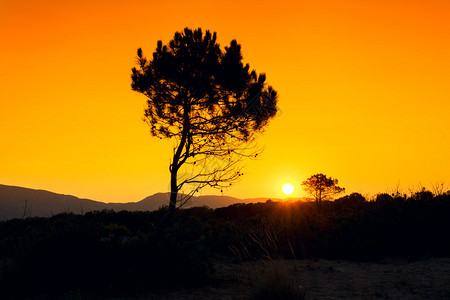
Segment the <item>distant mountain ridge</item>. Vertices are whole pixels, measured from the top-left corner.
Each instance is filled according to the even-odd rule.
[[[54,193],[49,191],[32,189],[22,187],[3,185],[0,184],[0,221],[16,218],[30,217],[49,217],[58,213],[69,212],[77,214],[81,214],[86,212],[104,210],[104,209],[118,211],[124,210],[133,211],[151,211],[156,210],[163,206],[168,205],[170,193],[159,193],[149,196],[138,202],[120,203],[107,203],[86,199],[81,199],[74,196]],[[193,196],[183,207],[187,208],[195,206],[207,206],[213,209],[239,203],[264,202],[269,198],[240,199],[235,197],[215,195]]]

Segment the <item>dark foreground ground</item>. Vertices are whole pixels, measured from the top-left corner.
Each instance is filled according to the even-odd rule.
[[[72,300],[111,299],[249,299],[257,300],[280,299],[450,299],[450,240],[447,235],[450,224],[450,191],[436,197],[429,191],[421,191],[408,198],[380,194],[375,201],[367,201],[361,194],[353,194],[322,205],[321,210],[312,202],[272,202],[249,204],[238,204],[213,210],[206,207],[200,207],[177,211],[171,223],[155,236],[155,229],[167,213],[165,209],[152,212],[104,211],[88,213],[82,215],[60,214],[47,218],[26,218],[0,222],[0,299],[68,299]]]
[[[356,262],[333,260],[274,260],[262,262],[249,262],[241,264],[216,263],[217,270],[216,277],[219,283],[196,289],[185,289],[174,291],[162,291],[154,295],[144,296],[138,299],[248,299],[261,281],[261,277],[267,277],[273,280],[293,280],[299,288],[306,292],[306,299],[312,300],[333,299],[398,299],[407,300],[430,299],[450,299],[450,258],[433,258],[410,262],[403,260],[385,260],[379,263]]]

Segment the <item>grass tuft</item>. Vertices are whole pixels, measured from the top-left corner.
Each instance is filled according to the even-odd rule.
[[[272,260],[262,261],[258,269],[260,270],[254,270],[252,278],[250,278],[250,300],[270,300],[274,299],[297,300],[304,300],[306,294],[305,289],[296,282],[292,273],[295,272],[286,264],[281,264],[278,262]]]

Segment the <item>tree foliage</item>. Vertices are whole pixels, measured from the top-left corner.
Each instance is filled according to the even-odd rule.
[[[321,173],[310,176],[307,180],[302,183],[303,189],[312,197],[313,197],[316,202],[319,209],[320,209],[322,201],[327,200],[331,200],[334,196],[339,194],[345,191],[345,188],[338,187],[338,180],[327,176]]]
[[[138,48],[137,67],[132,69],[132,89],[146,96],[147,102],[144,118],[150,127],[151,135],[160,138],[171,138],[176,141],[170,166],[171,180],[171,195],[169,211],[173,211],[176,205],[178,192],[186,185],[191,186],[191,193],[177,202],[183,202],[195,192],[204,187],[208,186],[221,189],[230,185],[242,175],[241,168],[238,163],[243,157],[257,156],[258,150],[252,142],[256,133],[260,132],[277,113],[277,92],[265,83],[266,77],[264,73],[258,75],[254,70],[250,71],[249,65],[242,62],[241,46],[234,39],[223,51],[217,41],[217,35],[208,31],[204,34],[200,28],[195,30],[186,28],[181,32],[176,32],[173,39],[166,45],[159,41],[151,60],[145,57],[142,50]],[[189,171],[180,171],[182,167],[188,167]]]

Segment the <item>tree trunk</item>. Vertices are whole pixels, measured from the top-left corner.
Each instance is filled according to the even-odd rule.
[[[168,209],[167,213],[163,218],[159,224],[157,226],[154,234],[152,238],[154,240],[158,240],[160,237],[163,231],[169,224],[173,217],[175,213],[176,207],[176,203],[178,191],[177,186],[177,172],[176,168],[172,168],[171,171],[171,185],[170,200]]]
[[[175,214],[178,191],[177,173],[183,161],[180,161],[183,149],[186,145],[188,134],[190,128],[189,117],[189,111],[185,106],[184,111],[184,117],[185,117],[183,130],[182,137],[175,153],[174,154],[172,163],[170,167],[171,180],[170,183],[170,200],[167,214],[165,216],[161,222],[156,229],[155,235],[155,239],[159,237],[165,227],[167,227],[170,222]],[[189,148],[189,142],[188,145]]]
[[[171,174],[171,186],[170,199],[168,211],[168,216],[167,216],[170,220],[173,216],[176,208],[176,203],[178,191],[177,186],[177,171],[176,169],[172,169]]]

